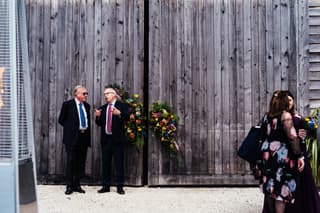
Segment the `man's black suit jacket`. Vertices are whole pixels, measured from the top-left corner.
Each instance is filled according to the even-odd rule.
[[[70,99],[72,100],[65,101],[62,106],[58,120],[60,124],[64,127],[63,130],[63,143],[68,146],[75,146],[77,141],[80,134],[79,128],[80,124],[78,113],[78,109],[77,108],[75,99]],[[82,139],[83,139],[88,147],[90,147],[91,143],[91,127],[90,110],[90,106],[88,103],[84,102],[84,106],[86,111],[88,122],[88,128],[84,131],[86,132],[81,134]]]
[[[121,114],[120,116],[114,115],[112,117],[112,132],[113,140],[124,142],[125,140],[125,131],[124,127],[125,121],[129,120],[129,115],[128,108],[127,104],[123,103],[119,101],[116,101],[114,107],[115,107],[120,110]],[[105,129],[106,125],[106,113],[108,104],[106,104],[100,107],[101,111],[101,115],[96,117],[96,124],[101,127],[101,140],[102,144],[105,141],[106,135]]]

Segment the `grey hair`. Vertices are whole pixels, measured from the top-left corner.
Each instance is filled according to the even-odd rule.
[[[107,90],[107,89],[111,91],[111,92],[115,94],[117,100],[121,100],[121,98],[118,94],[114,88],[110,87],[105,87],[105,90]]]
[[[79,89],[87,89],[82,85],[76,85],[73,90],[73,95],[76,96],[77,92],[78,94]]]

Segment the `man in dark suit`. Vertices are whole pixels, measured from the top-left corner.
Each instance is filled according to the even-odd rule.
[[[124,171],[123,166],[125,135],[124,125],[125,121],[129,118],[128,106],[124,103],[117,101],[118,97],[115,90],[112,88],[105,88],[104,92],[104,96],[107,103],[95,111],[96,119],[96,124],[101,127],[101,136],[102,158],[102,188],[97,192],[100,193],[110,192],[111,161],[113,156],[115,164],[116,177],[117,193],[121,194],[125,194],[123,189],[124,177]]]
[[[74,98],[70,100],[63,102],[58,121],[63,127],[63,143],[65,144],[67,156],[66,179],[66,189],[65,194],[70,194],[75,191],[81,193],[85,193],[85,191],[81,188],[80,183],[80,178],[84,175],[85,171],[85,163],[87,154],[87,150],[90,146],[91,140],[91,134],[90,111],[90,105],[86,102],[88,94],[87,90],[83,85],[79,85],[75,87],[73,92]]]

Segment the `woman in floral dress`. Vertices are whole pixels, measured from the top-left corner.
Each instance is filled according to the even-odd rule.
[[[300,146],[300,142],[295,129],[293,125],[293,121],[291,113],[289,113],[289,102],[287,94],[282,91],[276,91],[273,96],[270,102],[269,111],[267,114],[267,122],[264,122],[262,126],[262,130],[265,134],[264,140],[261,146],[261,158],[258,163],[258,166],[260,170],[260,180],[263,192],[265,195],[265,201],[269,212],[284,213],[287,203],[294,203],[294,196],[297,186],[296,180],[298,173],[302,171],[304,167],[304,161]]]

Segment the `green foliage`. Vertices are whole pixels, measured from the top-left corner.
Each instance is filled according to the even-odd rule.
[[[129,107],[129,112],[130,118],[128,122],[126,122],[125,126],[126,130],[126,134],[127,140],[133,144],[135,144],[138,148],[142,148],[144,143],[144,139],[146,130],[146,117],[144,113],[143,106],[142,102],[139,101],[139,96],[138,94],[134,94],[132,98],[129,98],[125,100]]]
[[[313,129],[311,123],[311,128],[306,127],[304,126],[308,132],[307,138],[305,140],[307,147],[308,156],[310,159],[310,164],[312,171],[313,176],[316,183],[319,184],[320,184],[319,175],[318,146],[317,135],[317,131],[319,119],[319,116],[320,108],[315,109],[317,110],[312,111],[309,118],[312,120],[313,120]]]

